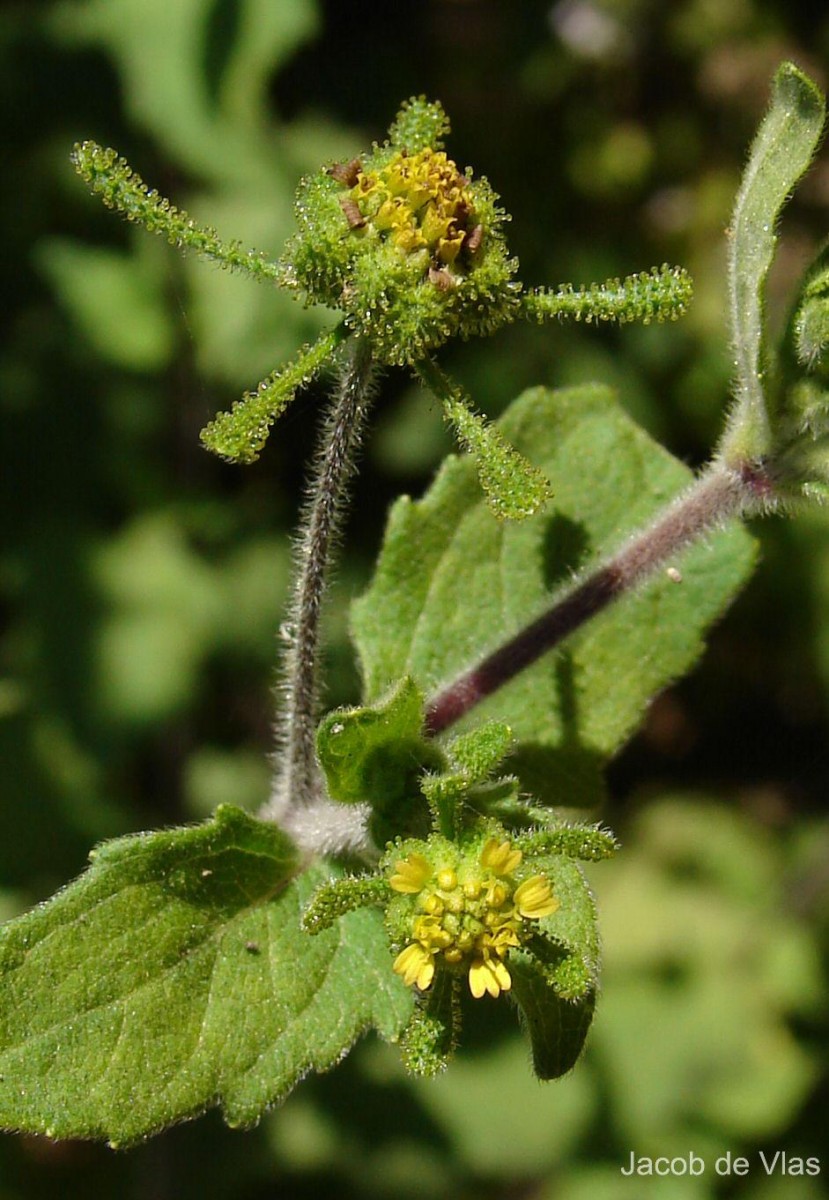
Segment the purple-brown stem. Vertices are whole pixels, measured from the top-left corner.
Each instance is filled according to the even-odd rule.
[[[736,468],[715,461],[686,492],[682,493],[652,524],[630,538],[617,553],[579,581],[547,611],[457,679],[426,704],[426,730],[433,735],[441,733],[620,596],[627,593],[701,535],[733,517],[759,512],[774,505],[774,491],[771,479],[759,464],[749,464]]]

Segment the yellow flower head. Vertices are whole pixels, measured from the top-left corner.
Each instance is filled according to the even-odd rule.
[[[470,991],[476,999],[486,994],[495,997],[510,989],[512,981],[505,961],[511,949],[521,946],[534,931],[531,923],[554,913],[559,905],[546,876],[537,874],[519,882],[513,877],[524,856],[505,838],[493,837],[466,850],[456,843],[434,836],[419,849],[394,859],[388,886],[399,895],[393,923],[397,938],[408,941],[395,960],[394,969],[408,985],[426,991],[432,984],[438,964],[467,975]]]
[[[490,333],[519,316],[522,288],[515,278],[518,262],[510,257],[503,230],[507,218],[487,180],[461,168],[447,155],[443,142],[450,126],[442,107],[419,96],[404,104],[384,143],[346,162],[336,162],[303,180],[296,201],[297,232],[284,253],[285,281],[314,303],[321,303],[343,311],[349,332],[366,339],[376,362],[388,365],[414,365],[456,336],[466,338]]]
[[[372,231],[387,238],[405,254],[425,250],[434,267],[452,267],[463,247],[470,255],[477,252],[481,239],[480,226],[474,222],[474,202],[468,181],[445,152],[427,147],[414,154],[400,149],[390,161],[378,169],[359,170],[350,192],[341,202],[352,229],[363,237]]]

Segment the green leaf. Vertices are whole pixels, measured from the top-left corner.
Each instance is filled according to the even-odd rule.
[[[380,915],[365,911],[354,913],[315,938],[300,930],[300,915],[309,897],[331,874],[319,865],[302,873],[292,844],[278,829],[224,806],[211,821],[199,826],[119,839],[94,851],[91,869],[52,900],[4,927],[0,934],[0,1123],[7,1127],[59,1137],[103,1137],[121,1146],[219,1104],[231,1125],[250,1125],[310,1070],[325,1070],[337,1062],[361,1032],[372,1025],[393,1039],[411,1015],[411,998],[392,970]]]
[[[428,696],[540,614],[577,568],[598,563],[691,481],[690,471],[650,439],[616,404],[608,388],[593,386],[554,392],[541,388],[529,390],[510,409],[498,426],[519,451],[526,449],[555,482],[556,500],[545,512],[516,525],[494,522],[476,487],[474,464],[451,457],[422,501],[402,497],[392,509],[376,574],[368,591],[352,608],[353,632],[361,659],[367,703],[382,694],[390,681],[410,673]],[[523,788],[557,805],[594,804],[601,795],[601,766],[635,730],[654,694],[690,668],[702,651],[704,632],[727,606],[749,574],[753,561],[752,542],[742,529],[734,525],[690,549],[670,565],[681,570],[681,584],[662,574],[619,601],[472,711],[464,727],[494,718],[509,724],[517,745],[504,767],[519,774]]]
[[[731,328],[736,360],[736,405],[724,441],[724,456],[757,457],[769,451],[769,427],[763,378],[768,367],[764,312],[765,281],[775,252],[777,220],[796,183],[806,171],[819,144],[824,122],[824,99],[818,88],[791,63],[784,63],[774,77],[770,107],[755,138],[737,198],[732,221],[729,260],[729,284]]]
[[[538,965],[524,954],[510,957],[510,972],[512,979],[511,997],[521,1011],[523,1024],[530,1039],[535,1073],[540,1080],[558,1079],[574,1066],[581,1052],[593,1018],[596,997],[594,988],[576,1001],[565,1000],[553,993]]]
[[[552,883],[554,895],[561,901],[558,911],[538,922],[545,939],[537,938],[531,945],[534,957],[525,952],[510,955],[509,967],[513,983],[511,996],[520,1009],[532,1046],[534,1069],[540,1079],[555,1079],[569,1071],[579,1056],[592,1021],[596,998],[599,952],[595,904],[580,868],[570,859],[556,855],[527,858],[527,865],[547,876]]]
[[[434,748],[430,752],[423,734],[423,698],[413,681],[407,678],[403,680],[394,693],[376,706],[334,710],[323,719],[317,732],[317,751],[331,798],[343,803],[372,802],[372,798],[390,793],[395,800],[406,791],[406,778],[422,769],[424,758],[435,760]]]

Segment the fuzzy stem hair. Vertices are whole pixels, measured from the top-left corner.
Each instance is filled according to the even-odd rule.
[[[362,339],[353,339],[349,346],[350,353],[322,428],[315,464],[300,525],[293,596],[283,630],[286,644],[283,667],[282,702],[277,731],[278,743],[274,791],[261,815],[290,828],[293,816],[311,808],[323,798],[315,750],[315,737],[319,706],[319,676],[322,606],[329,578],[332,556],[338,542],[350,483],[355,469],[355,457],[372,397],[374,368],[368,344]]]

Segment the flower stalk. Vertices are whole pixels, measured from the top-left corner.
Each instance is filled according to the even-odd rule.
[[[320,629],[323,601],[330,573],[331,560],[338,541],[357,450],[371,402],[374,365],[367,341],[355,337],[350,343],[350,355],[323,426],[314,470],[300,527],[293,598],[283,630],[286,643],[282,704],[279,722],[276,783],[266,814],[272,818],[312,805],[322,795],[315,751],[316,726],[319,718]]]

